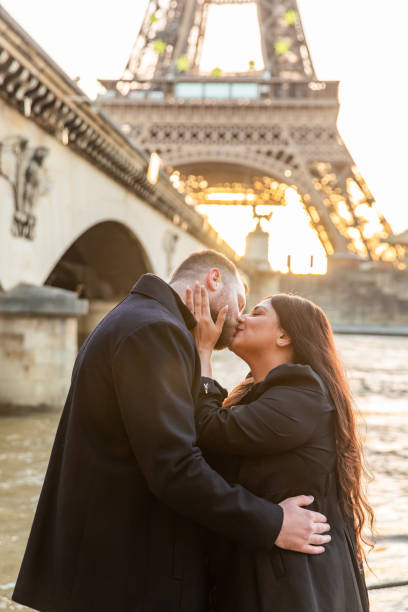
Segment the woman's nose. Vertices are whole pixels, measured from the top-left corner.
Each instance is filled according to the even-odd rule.
[[[240,314],[238,316],[238,323],[245,323],[246,317],[246,315]]]

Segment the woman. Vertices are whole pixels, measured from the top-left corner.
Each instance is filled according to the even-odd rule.
[[[373,513],[362,490],[363,463],[350,396],[337,354],[330,325],[323,311],[310,301],[296,296],[280,294],[267,298],[241,318],[230,349],[250,366],[251,374],[228,395],[211,376],[211,354],[221,329],[223,312],[215,325],[211,318],[206,290],[198,287],[194,293],[187,291],[187,303],[193,311],[198,322],[195,337],[202,364],[202,390],[196,418],[199,444],[214,466],[229,481],[241,484],[256,494],[278,503],[286,498],[304,493],[314,495],[313,509],[326,515],[331,526],[331,539],[322,555],[311,555],[275,548],[272,552],[247,550],[236,544],[214,540],[209,556],[214,576],[213,607],[216,612],[366,612],[369,607],[362,566],[362,529],[367,516],[372,527]]]

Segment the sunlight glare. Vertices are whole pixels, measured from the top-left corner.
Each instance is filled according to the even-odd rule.
[[[325,274],[327,270],[327,258],[323,247],[315,231],[311,226],[309,217],[303,206],[300,196],[296,190],[290,187],[286,191],[285,198],[288,205],[276,209],[270,222],[263,224],[270,235],[269,250],[269,260],[273,269],[284,273],[288,272],[287,258],[291,255],[291,269],[293,273],[298,274],[312,273],[317,274]],[[311,256],[313,256],[313,268],[311,268]]]
[[[249,232],[253,231],[256,223],[252,213],[252,207],[242,205],[236,205],[232,210],[231,206],[225,205],[213,206],[199,205],[196,210],[208,217],[209,222],[214,228],[240,256],[244,256],[246,243],[246,237]]]
[[[230,192],[213,192],[215,193],[210,193],[206,195],[206,201],[223,202],[221,201],[228,202],[236,202],[245,201],[252,202],[255,198],[255,194],[249,194]]]
[[[353,223],[353,217],[345,201],[340,201],[337,206],[337,210],[339,215],[345,220],[349,223]]]
[[[288,255],[291,255],[291,271],[296,274],[325,274],[327,270],[327,260],[325,252],[315,230],[311,227],[309,217],[302,204],[301,199],[296,189],[288,187],[285,194],[286,206],[264,207],[258,211],[261,215],[273,211],[271,220],[261,219],[261,227],[270,234],[269,247],[269,260],[273,270],[288,273]],[[241,256],[245,254],[246,235],[255,229],[256,222],[252,215],[252,207],[243,205],[235,205],[232,211],[231,206],[200,205],[196,209],[207,217],[209,222],[214,228],[231,246]],[[311,269],[311,256],[313,256],[313,266]],[[235,199],[238,194],[233,194]]]
[[[259,33],[259,26],[255,1],[243,5],[226,4],[220,5],[210,4],[208,8],[208,18],[200,65],[200,72],[211,73],[216,67],[225,72],[249,72],[249,62],[254,62],[253,70],[262,70],[264,66],[261,45],[260,34],[254,36],[254,33]]]
[[[355,181],[349,179],[348,184],[348,190],[350,194],[352,201],[356,204],[360,203],[360,202],[364,201],[365,197],[363,192],[362,192],[360,188]]]

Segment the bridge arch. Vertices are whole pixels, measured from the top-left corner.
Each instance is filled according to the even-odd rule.
[[[59,258],[45,280],[45,284],[62,288],[77,292],[79,296],[92,300],[119,300],[126,294],[137,279],[146,272],[153,272],[153,266],[141,242],[132,229],[123,223],[113,220],[104,220],[96,223],[86,229],[74,239]]]
[[[142,243],[133,230],[124,223],[114,220],[105,220],[97,222],[86,229],[72,241],[59,258],[45,280],[45,284],[74,291],[82,298],[87,298],[89,305],[89,313],[78,321],[78,345],[80,345],[99,322],[117,303],[127,295],[132,286],[143,273],[155,271]]]

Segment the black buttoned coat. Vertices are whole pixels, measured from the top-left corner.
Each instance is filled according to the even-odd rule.
[[[278,506],[255,496],[239,486],[232,486],[208,466],[196,444],[194,409],[200,389],[200,362],[190,330],[195,324],[194,317],[168,285],[154,275],[145,275],[135,286],[128,297],[106,316],[82,346],[73,369],[72,383],[61,418],[24,558],[13,596],[15,601],[45,612],[203,612],[207,607],[207,571],[203,549],[203,526],[254,547],[272,547],[281,527],[283,510]]]
[[[306,493],[314,496],[314,503],[307,507],[325,514],[331,527],[332,541],[325,545],[325,552],[320,555],[310,555],[279,549],[253,551],[241,544],[217,537],[212,539],[210,556],[215,585],[213,596],[215,612],[366,612],[368,608],[367,590],[357,557],[355,535],[349,520],[345,520],[339,505],[336,472],[336,450],[334,426],[334,407],[320,378],[308,365],[285,364],[273,369],[262,382],[257,384],[234,406],[229,409],[219,408],[227,392],[212,379],[204,378],[197,411],[197,427],[200,445],[215,468],[231,482],[240,484],[256,494],[276,503],[293,496]]]

